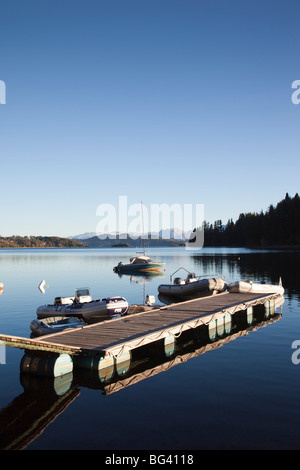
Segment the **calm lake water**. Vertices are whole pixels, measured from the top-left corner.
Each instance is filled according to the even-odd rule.
[[[181,266],[199,275],[220,273],[228,283],[240,279],[248,279],[277,283],[281,275],[285,289],[285,301],[270,318],[245,331],[243,335],[228,335],[223,342],[214,343],[216,347],[204,348],[192,336],[176,346],[174,354],[158,354],[151,358],[140,358],[133,363],[110,385],[88,372],[70,374],[56,380],[25,376],[19,372],[24,350],[0,346],[0,448],[31,449],[163,450],[192,449],[300,449],[300,410],[299,401],[300,367],[297,363],[297,350],[292,348],[293,342],[300,339],[300,252],[208,248],[193,252],[180,248],[148,250],[149,255],[166,263],[161,277],[118,276],[112,269],[120,261],[126,262],[135,252],[130,249],[70,249],[0,250],[0,280],[5,284],[0,300],[0,333],[30,337],[30,323],[36,316],[36,307],[45,303],[52,303],[55,296],[74,295],[75,288],[89,286],[94,299],[114,295],[124,296],[130,304],[143,303],[146,294],[154,295],[158,304],[157,288],[160,283],[169,281],[170,274]],[[39,282],[46,279],[46,291],[43,295],[38,289]]]

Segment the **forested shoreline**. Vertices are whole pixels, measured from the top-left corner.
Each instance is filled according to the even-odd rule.
[[[287,192],[285,198],[279,202],[276,206],[270,205],[266,212],[254,213],[242,213],[235,223],[231,218],[225,226],[220,219],[211,224],[204,222],[204,246],[253,247],[281,247],[285,246],[290,247],[300,246],[300,198],[297,192],[293,198]]]
[[[71,248],[85,247],[85,244],[72,239],[58,237],[56,236],[14,236],[7,237],[0,237],[0,248],[49,248],[51,247],[58,248],[62,247]]]

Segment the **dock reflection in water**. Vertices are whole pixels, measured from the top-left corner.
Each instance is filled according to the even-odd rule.
[[[80,389],[84,387],[92,389],[102,390],[104,395],[112,394],[146,379],[168,370],[175,366],[215,349],[224,346],[229,342],[246,335],[281,319],[281,314],[277,311],[285,300],[281,297],[281,305],[277,303],[272,307],[257,306],[250,310],[239,311],[230,318],[225,316],[222,321],[207,326],[203,325],[193,330],[183,332],[179,338],[169,337],[164,340],[128,352],[121,362],[114,362],[102,363],[101,370],[96,367],[88,370],[76,368],[72,372],[61,377],[53,378],[39,377],[21,373],[20,382],[24,389],[23,393],[15,398],[12,402],[0,411],[0,449],[13,450],[24,449],[40,435],[80,394]]]

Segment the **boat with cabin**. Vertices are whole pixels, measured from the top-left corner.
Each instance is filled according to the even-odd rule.
[[[146,272],[157,271],[166,264],[162,262],[157,262],[151,259],[150,257],[146,256],[145,249],[145,238],[143,216],[143,204],[141,201],[142,230],[143,234],[142,238],[143,244],[143,248],[142,255],[138,256],[134,256],[130,258],[130,262],[124,265],[123,262],[119,262],[118,265],[113,268],[114,272],[120,273],[125,272],[123,273],[140,272]]]
[[[157,262],[153,260],[149,257],[145,255],[131,257],[129,264],[123,264],[123,262],[119,262],[117,266],[114,267],[114,271],[120,273],[124,272],[125,273],[136,272],[140,271],[144,272],[148,272],[157,271],[166,264],[162,262]]]

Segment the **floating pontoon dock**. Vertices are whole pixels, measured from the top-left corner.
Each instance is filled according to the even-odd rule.
[[[136,348],[170,337],[178,337],[184,331],[217,322],[242,310],[250,309],[258,305],[274,305],[277,298],[282,296],[275,294],[268,295],[231,293],[227,292],[211,296],[199,298],[166,306],[156,309],[94,324],[75,329],[68,329],[61,332],[33,339],[4,335],[0,335],[0,341],[7,346],[16,347],[28,351],[33,350],[36,354],[45,352],[71,356],[75,359],[86,358],[99,357],[103,359],[110,357],[115,359]]]

